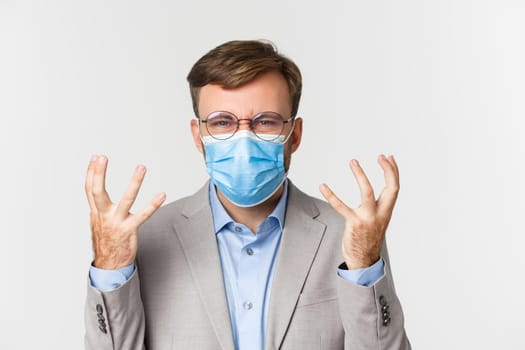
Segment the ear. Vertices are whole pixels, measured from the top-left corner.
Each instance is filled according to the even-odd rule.
[[[303,119],[299,117],[295,119],[294,125],[294,129],[291,136],[292,141],[291,150],[293,154],[298,148],[301,142],[302,137],[303,125]]]
[[[193,139],[196,147],[200,153],[203,153],[203,146],[202,141],[200,137],[199,125],[199,121],[198,120],[193,118],[190,123],[190,126]]]

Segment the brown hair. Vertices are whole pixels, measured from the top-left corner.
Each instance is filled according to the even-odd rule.
[[[294,62],[279,53],[276,48],[271,42],[255,40],[237,40],[224,43],[211,50],[197,61],[193,66],[187,77],[189,84],[194,112],[198,118],[198,101],[200,88],[210,83],[220,84],[227,89],[235,88],[251,81],[258,75],[270,71],[276,71],[282,74],[287,82],[291,100],[292,110],[292,116],[295,117],[298,110],[302,86],[302,80],[300,70]]]

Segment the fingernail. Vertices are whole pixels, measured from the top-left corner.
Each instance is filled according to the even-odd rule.
[[[100,156],[99,158],[98,156],[98,160],[99,164],[104,164],[105,160],[105,157],[104,156]]]
[[[137,165],[137,172],[141,174],[144,174],[146,170],[147,169],[143,166],[139,165],[138,167]]]
[[[91,159],[90,160],[91,162],[96,161],[96,159],[99,157],[96,155],[92,155]]]

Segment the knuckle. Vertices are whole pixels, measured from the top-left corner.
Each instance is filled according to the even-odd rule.
[[[342,209],[344,206],[344,204],[338,199],[334,196],[335,197],[330,198],[329,203],[336,209]]]
[[[151,216],[152,212],[152,211],[148,206],[148,208],[138,214],[139,215],[140,223],[138,226],[141,224]]]
[[[364,231],[367,226],[365,222],[363,220],[359,220],[353,224],[353,228],[355,232],[360,232]]]
[[[375,225],[374,220],[375,219],[371,217],[367,217],[365,218],[361,218],[353,222],[352,226],[354,230],[354,232],[358,233],[365,232],[369,232]]]
[[[92,190],[93,197],[96,199],[98,199],[104,196],[105,195],[107,195],[107,192],[103,189],[98,189],[96,188]]]
[[[363,190],[363,193],[362,191],[364,197],[369,199],[374,197],[374,193],[372,189],[368,188],[367,188]]]
[[[399,187],[398,185],[394,185],[389,187],[388,186],[388,191],[392,193],[393,195],[397,195],[399,191]]]
[[[121,199],[119,203],[119,207],[131,207],[132,203],[133,205],[134,200],[130,195],[126,194],[121,198]]]

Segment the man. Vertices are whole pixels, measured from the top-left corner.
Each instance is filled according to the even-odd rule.
[[[166,194],[160,193],[138,215],[129,212],[144,178],[145,166],[138,166],[128,189],[119,203],[112,203],[105,189],[107,158],[94,156],[89,165],[85,187],[91,211],[91,225],[95,257],[90,273],[85,314],[87,349],[241,349],[410,349],[405,333],[402,310],[393,286],[384,238],[399,188],[399,172],[393,157],[379,156],[378,161],[385,174],[386,187],[377,199],[363,170],[355,159],[349,163],[360,187],[362,203],[357,209],[346,207],[325,184],[319,188],[329,204],[303,194],[286,177],[292,154],[301,145],[302,119],[296,116],[301,93],[301,76],[297,66],[268,43],[257,41],[231,41],[218,46],[196,62],[188,76],[196,119],[191,121],[191,131],[197,149],[203,154],[211,180],[194,195],[161,207]]]

